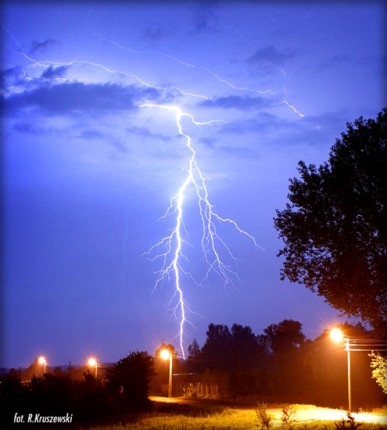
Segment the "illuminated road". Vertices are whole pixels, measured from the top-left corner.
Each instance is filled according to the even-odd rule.
[[[311,405],[296,405],[294,418],[298,423],[329,420],[330,421],[339,421],[343,419],[347,420],[346,411],[338,409],[324,408]],[[357,423],[373,423],[387,426],[387,409],[383,412],[377,413],[360,412],[362,413],[351,413]],[[151,396],[150,400],[155,402],[183,404],[190,404],[194,406],[208,406],[212,404],[212,401],[200,400],[190,400],[179,398],[171,398]],[[273,417],[274,421],[280,422],[282,412],[281,408],[270,408],[269,406],[268,411]],[[250,410],[255,417],[255,409],[242,407],[243,411]],[[219,406],[219,403],[214,402],[214,406]]]
[[[296,405],[295,419],[299,422],[321,421],[326,420],[335,421],[339,421],[343,419],[347,419],[345,410],[318,407],[311,405]],[[351,413],[357,422],[374,423],[387,425],[387,411],[385,411],[385,415],[361,412],[363,413]],[[269,412],[278,420],[280,420],[281,414],[281,408],[269,408]]]

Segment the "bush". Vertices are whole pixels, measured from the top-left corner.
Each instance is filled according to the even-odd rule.
[[[355,419],[351,414],[350,412],[347,412],[347,420],[343,419],[340,422],[336,423],[335,424],[337,430],[345,430],[347,429],[351,430],[355,430],[362,425],[360,424],[362,423],[355,423]]]
[[[258,424],[262,430],[269,429],[272,427],[272,419],[273,421],[272,415],[269,414],[267,410],[267,404],[258,402],[256,410],[256,415],[258,420]]]
[[[282,414],[281,418],[282,428],[284,429],[291,430],[297,422],[295,418],[296,411],[294,406],[290,405],[284,405],[282,409]]]

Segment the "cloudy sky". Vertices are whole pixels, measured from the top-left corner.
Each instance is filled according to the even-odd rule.
[[[346,128],[346,123],[360,116],[375,117],[383,106],[383,2],[201,2],[10,2],[3,3],[1,20],[3,52],[1,86],[4,105],[2,133],[4,230],[3,235],[3,366],[26,366],[42,352],[51,364],[82,363],[90,353],[105,362],[118,360],[134,350],[154,351],[162,341],[174,344],[181,354],[195,337],[202,346],[208,323],[249,325],[257,335],[270,324],[289,318],[299,320],[307,337],[313,338],[338,319],[336,311],[303,287],[280,280],[281,261],[276,255],[282,245],[272,223],[276,210],[285,208],[290,177],[297,175],[298,160],[318,164],[327,160],[330,147]],[[183,321],[184,336],[178,336]]]

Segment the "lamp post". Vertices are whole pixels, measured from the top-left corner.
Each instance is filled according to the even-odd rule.
[[[343,332],[339,329],[337,328],[333,328],[330,332],[330,336],[334,343],[342,343],[343,339],[344,340],[345,344],[345,349],[347,352],[347,375],[348,397],[348,412],[351,412],[352,407],[351,390],[351,368],[350,353],[350,349],[349,338],[344,336]]]
[[[351,385],[351,368],[350,349],[349,339],[347,336],[345,339],[345,349],[347,352],[347,375],[348,395],[348,412],[350,413],[352,410],[352,404]]]
[[[172,396],[172,361],[173,357],[171,352],[167,349],[165,348],[160,351],[160,357],[164,360],[168,360],[169,358],[169,376],[168,393],[168,397],[171,398]]]
[[[386,339],[366,337],[362,339],[356,338],[349,338],[348,336],[344,336],[343,332],[339,328],[335,328],[330,331],[330,336],[332,340],[336,343],[342,343],[344,340],[345,349],[347,352],[347,373],[348,395],[348,412],[351,412],[352,408],[351,378],[351,357],[350,352],[375,352],[387,351],[387,341]]]
[[[47,373],[46,372],[46,368],[47,364],[46,358],[44,356],[40,356],[38,359],[39,366],[40,365],[41,365],[43,369],[43,374]]]
[[[94,374],[95,378],[97,378],[97,374],[98,364],[97,360],[93,357],[90,357],[87,363],[89,367],[94,367]]]

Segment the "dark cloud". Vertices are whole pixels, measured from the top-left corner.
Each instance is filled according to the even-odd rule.
[[[69,66],[50,66],[42,73],[41,77],[44,79],[49,79],[60,78],[65,76],[69,68]]]
[[[251,65],[259,65],[263,63],[269,63],[275,66],[280,66],[284,64],[288,59],[292,58],[296,55],[295,51],[286,52],[280,51],[272,45],[262,48],[258,49],[254,54],[246,59],[246,62]]]
[[[211,107],[216,107],[228,109],[235,109],[244,110],[259,109],[268,106],[269,102],[265,99],[260,97],[240,96],[227,96],[225,97],[220,97],[209,100],[206,100],[201,103],[202,106]]]
[[[325,71],[323,70],[339,67],[355,68],[358,69],[362,67],[375,65],[377,67],[377,58],[371,55],[360,55],[356,53],[352,53],[346,54],[335,55],[327,58],[322,62],[319,69]],[[387,61],[387,55],[383,58]]]
[[[158,91],[152,88],[140,89],[134,86],[129,86],[125,87],[114,84],[87,84],[76,82],[74,83],[68,83],[52,86],[42,86],[36,89],[22,93],[13,95],[5,99],[5,110],[11,113],[26,108],[37,108],[49,115],[63,115],[77,113],[91,113],[93,114],[115,112],[123,110],[133,110],[141,100],[156,100],[159,96]]]
[[[19,67],[9,68],[11,69],[4,69],[0,71],[0,87],[4,92],[5,95],[14,94],[16,91],[25,93],[42,86],[47,85],[47,82],[56,78],[63,78],[66,74],[70,67],[71,66],[50,66],[45,69],[40,77],[30,77],[23,68]]]
[[[218,22],[219,20],[215,12],[216,2],[209,2],[203,1],[196,5],[195,6],[193,17],[194,19],[194,28],[196,33],[207,31],[216,31],[218,26]]]
[[[334,144],[335,140],[340,134],[346,121],[346,116],[339,112],[328,112],[313,116],[305,116],[304,118],[295,120],[282,118],[278,116],[265,112],[259,112],[253,118],[241,119],[225,124],[222,128],[223,135],[240,135],[253,132],[256,137],[263,136],[266,141],[277,147],[284,147],[304,145],[311,146]],[[336,135],[332,130],[338,130]]]
[[[28,122],[19,122],[14,124],[13,129],[18,132],[21,133],[33,134],[37,134],[37,131],[33,124],[32,124]]]
[[[258,135],[261,135],[271,130],[276,129],[274,130],[282,129],[284,125],[284,121],[273,115],[265,113],[266,114],[261,113],[254,118],[250,118],[241,120],[233,121],[224,125],[222,131],[225,133],[235,134],[248,133],[252,131]]]
[[[233,121],[223,126],[222,131],[222,133],[233,134],[242,134],[250,132],[251,130],[255,130],[257,126],[257,124],[255,120],[244,120],[242,121]]]
[[[35,40],[34,39],[31,43],[31,46],[29,50],[29,53],[32,54],[36,53],[37,51],[41,51],[45,52],[50,46],[59,44],[59,42],[57,40],[49,38],[49,39],[44,40],[43,42],[39,42]]]
[[[24,83],[25,79],[24,74],[22,68],[18,67],[13,67],[15,68],[4,69],[0,71],[0,88],[5,89],[11,87],[9,86],[21,85]]]

